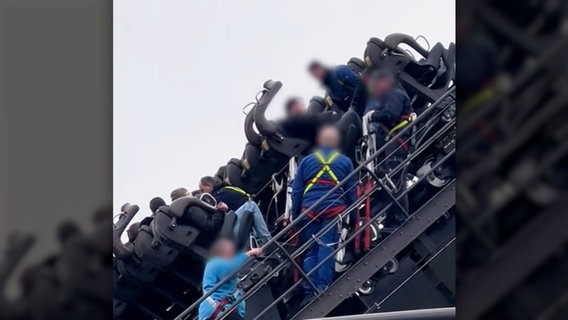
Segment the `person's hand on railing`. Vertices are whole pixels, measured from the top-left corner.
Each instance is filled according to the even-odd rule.
[[[262,248],[253,248],[245,253],[246,255],[250,257],[253,256],[259,256],[263,252]]]

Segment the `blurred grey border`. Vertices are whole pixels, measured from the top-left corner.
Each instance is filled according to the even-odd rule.
[[[534,1],[530,0],[465,0],[457,2],[457,38],[458,126],[457,162],[459,167],[457,195],[458,203],[457,311],[458,319],[538,319],[545,320],[568,319],[568,169],[566,165],[568,161],[568,85],[566,56],[568,58],[568,2],[553,0]]]
[[[8,287],[0,295],[0,319],[8,318],[5,298],[12,304],[20,297],[33,268],[63,261],[61,244],[57,241],[56,232],[63,223],[74,224],[80,228],[89,248],[93,245],[92,236],[104,237],[103,227],[111,231],[112,175],[112,0],[0,0],[0,253],[0,287]],[[85,281],[97,293],[79,294],[89,303],[95,299],[99,310],[101,302],[107,304],[109,313],[112,309],[111,239],[110,234],[103,240],[108,246],[108,261],[101,254],[102,263],[95,272],[107,270],[106,281]],[[66,298],[56,302],[67,307],[67,317],[74,307]],[[88,313],[90,320],[104,311],[82,310],[82,314]],[[58,291],[69,290],[62,279],[58,279]],[[13,272],[8,272],[20,257],[24,256]],[[21,318],[21,310],[9,316]],[[50,319],[58,317],[44,312],[44,316]],[[31,303],[19,308],[34,308]],[[49,304],[40,300],[39,305]]]

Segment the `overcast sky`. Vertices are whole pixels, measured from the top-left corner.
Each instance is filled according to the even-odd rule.
[[[160,196],[169,201],[169,191],[181,186],[194,190],[200,177],[212,174],[232,157],[240,158],[245,144],[242,107],[253,99],[266,79],[282,80],[283,88],[269,108],[268,116],[274,118],[282,115],[282,103],[288,95],[302,96],[307,102],[314,95],[320,95],[324,92],[305,72],[306,64],[315,57],[329,64],[345,64],[350,57],[362,57],[367,42],[372,36],[381,38],[396,32],[425,36],[432,46],[439,41],[446,46],[455,39],[455,0],[371,0],[363,1],[309,0],[219,1],[159,0],[114,0],[114,205],[116,213],[123,202],[138,203],[142,208],[135,221],[149,213],[148,202],[153,196]]]

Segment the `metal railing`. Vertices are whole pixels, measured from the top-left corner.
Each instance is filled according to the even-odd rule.
[[[328,197],[345,186],[348,181],[358,177],[361,173],[368,174],[367,165],[384,154],[386,149],[396,143],[398,138],[409,133],[419,124],[432,118],[440,116],[444,111],[455,103],[455,88],[451,88],[426,110],[414,121],[399,131],[395,137],[391,139],[364,161],[344,179],[336,185],[263,246],[263,250],[275,244],[279,249],[273,251],[269,256],[265,257],[265,261],[270,258],[277,252],[283,249],[282,244],[277,241],[286,238],[292,230],[296,236],[307,226],[294,230],[303,219],[317,207],[323,203]],[[186,319],[206,299],[228,281],[244,271],[246,264],[256,258],[250,257],[242,267],[232,272],[174,319],[179,320]],[[407,195],[410,190],[429,175],[424,175],[412,186],[396,196],[391,195],[394,201],[387,204],[381,211],[359,228],[359,230],[329,255],[326,259],[333,257],[335,253],[344,247],[372,223],[395,203],[399,205],[398,200]],[[269,279],[285,267],[288,261],[286,260],[275,266],[272,270],[256,283],[243,295],[233,303],[233,307],[220,315],[221,319],[234,309],[241,302],[249,297]],[[374,176],[375,183],[371,189],[364,194],[353,204],[337,217],[334,222],[344,218],[353,210],[357,208],[364,200],[380,188],[383,182],[378,177]],[[314,244],[320,236],[327,232],[337,224],[330,223],[308,241],[303,244],[287,257],[291,260],[301,255],[309,246]],[[384,177],[388,178],[392,177],[402,170],[406,164],[411,161],[412,157],[407,158],[391,172]],[[299,269],[302,279],[307,279],[310,274],[320,266],[323,262],[307,273]],[[432,171],[452,156],[454,152],[450,152],[439,163],[431,168]],[[271,308],[282,300],[284,296],[293,289],[289,289],[271,304]],[[423,143],[424,147],[431,144],[439,135],[435,135]],[[428,127],[424,126],[412,134],[417,135],[420,130],[428,131]],[[442,128],[447,128],[455,123],[455,117],[453,123],[447,124]],[[297,287],[301,281],[297,281],[291,288]],[[389,156],[375,166],[380,166]],[[352,190],[344,190],[344,194]],[[441,129],[438,133],[444,133]]]

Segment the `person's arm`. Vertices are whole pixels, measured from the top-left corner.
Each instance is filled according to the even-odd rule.
[[[306,158],[302,159],[299,164],[297,168],[296,174],[293,181],[292,190],[292,203],[291,214],[292,220],[299,216],[301,212],[301,208],[303,197],[303,193],[305,188],[304,170],[304,164]]]

